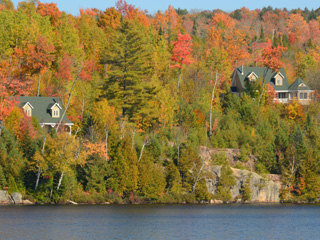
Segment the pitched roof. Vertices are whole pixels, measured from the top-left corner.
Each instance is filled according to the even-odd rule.
[[[293,91],[304,90],[314,90],[309,86],[299,77],[300,78],[298,78],[290,85],[289,90]]]
[[[32,116],[34,116],[38,118],[40,124],[43,123],[53,123],[55,124],[60,123],[59,122],[64,110],[62,107],[61,112],[61,113],[59,118],[53,118],[51,114],[51,109],[55,104],[59,104],[59,106],[63,106],[62,105],[58,97],[33,97],[21,96],[19,97],[20,107],[21,107],[25,105],[27,103],[31,104],[33,107],[32,112]],[[62,122],[68,124],[73,124],[73,123],[69,121],[66,115],[65,115]]]
[[[245,81],[248,77],[249,75],[253,73],[257,75],[258,79],[265,80],[265,84],[269,84],[273,87],[275,91],[288,90],[289,84],[284,68],[282,68],[277,72],[272,71],[270,68],[264,67],[236,67],[235,72],[239,77],[242,87],[245,88]],[[274,78],[277,74],[278,73],[280,73],[284,78],[281,86],[279,85],[275,85]],[[243,68],[243,72],[242,74],[242,70]]]

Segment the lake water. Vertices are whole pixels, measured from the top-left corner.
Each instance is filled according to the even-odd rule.
[[[101,205],[103,206],[95,205],[91,206],[0,206],[0,239],[77,239],[156,239],[221,239],[225,240],[234,239],[320,239],[320,205]]]

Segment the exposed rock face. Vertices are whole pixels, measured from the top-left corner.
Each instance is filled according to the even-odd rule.
[[[7,204],[11,202],[11,199],[7,192],[8,191],[0,190],[0,203],[5,204]]]
[[[33,203],[27,200],[22,200],[22,194],[17,192],[15,192],[10,195],[9,195],[7,191],[1,190],[0,191],[0,204],[33,204]]]
[[[231,167],[233,167],[237,165],[239,163],[248,169],[249,169],[252,171],[254,171],[255,167],[255,163],[256,159],[253,155],[248,156],[248,160],[247,162],[243,162],[239,161],[239,157],[240,151],[239,149],[221,148],[216,148],[212,149],[202,146],[200,148],[200,156],[203,158],[210,159],[212,155],[217,154],[219,154],[224,153],[227,158],[229,162]]]
[[[240,195],[240,191],[247,178],[250,177],[251,201],[254,202],[264,202],[275,203],[280,202],[279,195],[279,183],[276,184],[271,178],[278,178],[274,175],[270,176],[267,175],[265,178],[255,173],[250,171],[231,168],[233,172],[233,175],[236,179],[236,184],[231,190],[232,200],[236,201],[238,196]],[[221,166],[214,165],[210,170],[208,169],[206,170],[212,172],[211,177],[206,178],[207,187],[209,192],[216,195],[216,191],[218,180],[221,174]]]
[[[21,204],[22,202],[22,194],[17,192],[13,192],[11,195],[11,197],[14,202],[14,204]]]

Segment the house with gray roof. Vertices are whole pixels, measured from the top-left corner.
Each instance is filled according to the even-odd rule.
[[[314,90],[309,86],[300,78],[297,79],[290,85],[284,69],[282,67],[279,71],[275,72],[269,68],[265,67],[242,67],[244,66],[235,68],[235,69],[231,76],[232,80],[230,91],[234,94],[241,96],[246,89],[246,85],[257,81],[263,81],[265,86],[268,84],[273,87],[273,88],[276,93],[276,98],[275,96],[274,101],[282,103],[288,103],[289,101],[296,100],[301,104],[305,105],[310,104],[310,101],[312,101],[314,96]]]
[[[71,128],[74,124],[68,119],[66,115],[64,116],[62,120],[61,120],[62,116],[64,112],[64,109],[58,97],[37,97],[19,96],[19,106],[23,109],[27,116],[34,117],[38,119],[40,126],[47,129],[48,131],[57,126],[61,119],[60,123],[65,127],[63,128],[71,133]]]

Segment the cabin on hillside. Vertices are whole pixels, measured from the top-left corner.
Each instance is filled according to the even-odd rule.
[[[235,68],[235,69],[231,76],[232,80],[230,91],[238,96],[242,96],[242,95],[246,88],[246,85],[256,81],[264,81],[265,85],[270,84],[273,88],[276,93],[276,98],[274,98],[274,102],[287,103],[290,101],[296,100],[303,105],[308,105],[313,100],[314,96],[314,90],[309,86],[300,78],[296,79],[290,86],[284,68],[282,68],[276,72],[272,71],[270,68],[264,67],[242,67],[244,66]]]
[[[27,116],[32,117],[36,117],[39,121],[40,126],[48,131],[57,126],[58,122],[59,123],[64,112],[64,109],[58,97],[36,97],[20,96],[18,100],[19,104],[18,106],[22,108]],[[67,131],[71,134],[71,130],[73,123],[69,121],[66,114],[61,121],[61,125],[64,126],[64,130]]]

